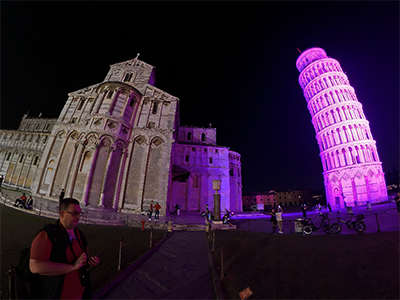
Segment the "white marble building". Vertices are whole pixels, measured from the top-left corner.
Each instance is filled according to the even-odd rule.
[[[0,174],[5,175],[4,186],[15,187],[28,190],[34,195],[57,200],[60,190],[64,187],[67,197],[74,197],[90,208],[135,213],[148,209],[150,201],[158,202],[162,206],[160,213],[164,215],[172,211],[173,204],[179,203],[183,211],[201,211],[206,203],[213,207],[212,179],[222,179],[221,202],[222,213],[226,209],[242,212],[240,155],[226,147],[216,145],[216,129],[179,126],[179,99],[155,87],[155,67],[135,59],[111,65],[104,81],[68,94],[68,99],[58,119],[30,118],[25,114],[18,130],[0,130]]]

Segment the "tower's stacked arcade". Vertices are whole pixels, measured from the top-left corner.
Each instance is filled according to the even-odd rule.
[[[320,150],[327,201],[333,206],[344,206],[344,200],[347,206],[353,206],[356,202],[362,205],[369,201],[373,203],[387,200],[387,193],[382,165],[379,159],[375,141],[372,137],[369,125],[363,112],[362,105],[356,97],[354,89],[350,85],[347,77],[342,70],[338,61],[327,56],[324,50],[320,48],[312,48],[303,52],[296,61],[296,67],[300,72],[299,83],[303,90],[308,106],[316,133],[316,137]]]

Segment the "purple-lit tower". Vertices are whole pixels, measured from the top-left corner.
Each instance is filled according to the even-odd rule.
[[[354,206],[356,201],[358,205],[365,205],[368,200],[372,203],[381,202],[387,200],[387,192],[382,165],[379,159],[375,141],[372,137],[369,125],[363,112],[362,105],[357,99],[354,88],[349,84],[349,80],[342,70],[338,61],[327,56],[324,50],[320,48],[311,48],[301,53],[296,62],[296,66],[300,73],[299,83],[303,91],[316,133],[316,137],[320,150],[327,201],[333,206],[343,207],[345,201],[347,206]]]

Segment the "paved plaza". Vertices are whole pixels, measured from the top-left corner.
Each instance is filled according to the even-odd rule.
[[[120,274],[117,278],[95,294],[94,299],[218,299],[223,297],[220,289],[214,278],[214,264],[210,258],[206,235],[204,234],[205,220],[199,213],[181,213],[181,217],[173,216],[161,216],[159,224],[165,224],[172,220],[176,227],[183,226],[198,226],[198,231],[176,231],[171,234],[163,241],[154,247],[140,259]],[[372,205],[372,211],[367,211],[365,207],[359,207],[354,210],[355,214],[364,213],[367,227],[365,234],[381,231],[399,231],[399,215],[394,203]],[[271,225],[268,215],[259,212],[255,213],[238,213],[230,221],[236,225],[238,230],[246,230],[271,233]],[[136,222],[144,221],[148,224],[148,217],[143,215],[129,215],[115,212],[90,210],[90,214],[98,218],[98,224],[104,223],[110,226],[109,222],[116,221],[115,225],[122,225],[127,218]],[[287,212],[283,214],[284,221],[283,234],[294,234],[295,218],[301,218],[302,212]],[[58,202],[35,197],[34,204],[36,209],[41,206],[41,212],[50,212],[56,216]],[[0,203],[12,207],[13,202],[23,194],[19,191],[4,190]],[[319,224],[318,212],[309,211],[307,215],[313,219],[315,224]],[[343,231],[339,234],[358,234],[353,230],[348,230],[343,223]],[[336,209],[329,216],[331,223],[335,221]],[[341,218],[346,219],[350,216],[342,209]],[[312,234],[326,234],[319,230]],[[15,208],[25,212],[22,208]],[[7,197],[8,201],[3,201]]]

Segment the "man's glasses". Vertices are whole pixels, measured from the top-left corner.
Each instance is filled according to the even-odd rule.
[[[75,217],[79,217],[84,215],[84,212],[72,212],[65,210],[64,211],[66,212],[75,216]]]

